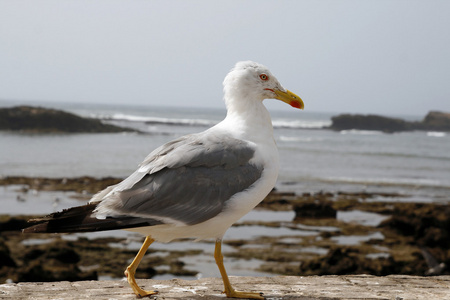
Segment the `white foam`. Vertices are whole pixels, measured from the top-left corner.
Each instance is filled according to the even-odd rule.
[[[350,130],[343,130],[339,132],[342,134],[348,134],[365,135],[376,135],[383,134],[383,132],[382,131],[362,130],[352,129]]]
[[[201,119],[177,118],[170,118],[152,117],[148,117],[118,113],[110,116],[104,116],[100,118],[110,120],[116,120],[134,122],[141,122],[163,124],[172,125],[207,126],[211,126],[216,124],[217,122],[213,120]]]
[[[445,137],[446,135],[446,133],[444,132],[427,132],[427,136],[434,137]]]
[[[274,128],[278,128],[305,129],[316,129],[328,127],[331,125],[331,121],[327,120],[296,120],[292,121],[282,120],[278,120],[274,119],[272,123]]]
[[[285,142],[306,142],[319,141],[323,139],[318,138],[306,137],[302,137],[284,136],[279,136],[279,140]]]

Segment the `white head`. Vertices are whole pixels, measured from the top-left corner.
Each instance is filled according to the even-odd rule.
[[[229,101],[238,101],[242,99],[245,99],[261,101],[265,99],[278,99],[287,103],[296,108],[304,109],[304,104],[300,97],[285,89],[267,67],[255,62],[248,61],[237,62],[233,69],[228,74],[223,82],[224,88],[225,100],[228,107],[230,105]]]

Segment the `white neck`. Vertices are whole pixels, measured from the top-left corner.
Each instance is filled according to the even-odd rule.
[[[234,98],[235,97],[226,97],[225,100],[227,108],[227,115],[223,123],[228,125],[232,132],[239,137],[251,141],[258,142],[273,141],[273,129],[270,114],[262,103],[262,99],[257,99],[246,94],[246,99],[243,99],[242,96]]]

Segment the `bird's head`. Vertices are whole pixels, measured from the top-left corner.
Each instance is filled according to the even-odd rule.
[[[237,63],[233,69],[229,73],[226,77],[223,83],[225,96],[251,97],[262,100],[267,99],[278,99],[290,105],[295,108],[304,109],[304,104],[301,98],[295,94],[285,89],[279,82],[276,77],[272,74],[268,68],[258,63],[250,61],[243,61]]]

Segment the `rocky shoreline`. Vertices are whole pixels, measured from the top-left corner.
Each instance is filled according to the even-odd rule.
[[[49,108],[26,106],[17,106],[8,108],[0,108],[0,130],[18,132],[47,133],[103,133],[126,132],[138,132],[137,130],[105,123],[98,119],[84,118],[64,111]],[[380,131],[388,133],[419,130],[434,131],[450,131],[450,113],[434,111],[430,111],[421,122],[412,122],[401,119],[375,115],[347,114],[343,114],[332,117],[332,125],[323,129],[339,130],[367,130]]]
[[[266,230],[285,230],[286,234],[224,239],[224,243],[229,249],[224,256],[245,260],[257,260],[261,262],[255,269],[260,272],[289,275],[361,274],[384,275],[392,274],[429,275],[449,274],[450,256],[450,207],[441,204],[405,203],[397,200],[405,196],[393,193],[322,193],[297,195],[293,193],[281,193],[274,191],[257,207],[257,211],[274,212],[295,212],[292,219],[281,221],[260,220],[239,222],[235,228],[262,228]],[[117,246],[129,243],[128,238],[114,237],[88,238],[81,236],[68,240],[65,235],[23,234],[19,230],[27,225],[26,220],[35,216],[3,215],[0,219],[0,282],[79,280],[103,278],[122,278],[125,265],[136,254],[136,250]],[[76,191],[76,197],[81,198],[80,205],[98,190],[122,180],[118,178],[97,179],[92,177],[70,178],[46,178],[6,177],[0,179],[0,185],[17,187],[21,191]],[[187,267],[183,258],[206,254],[196,249],[150,249],[138,270],[137,278],[150,278],[156,275],[185,276],[196,276],[195,265]],[[361,220],[341,217],[355,212],[377,217],[379,221],[370,223],[365,217]],[[431,257],[438,262],[433,270]],[[353,242],[344,242],[353,238]]]
[[[344,114],[332,117],[332,124],[329,129],[338,130],[350,130],[354,129],[361,130],[365,130],[382,131],[388,133],[417,130],[434,131],[450,131],[450,113],[447,113],[435,111],[430,111],[421,122],[412,122],[397,118],[393,118],[376,115]]]
[[[106,133],[129,132],[136,132],[136,130],[103,123],[97,119],[85,118],[60,110],[40,107],[26,106],[17,106],[9,108],[0,108],[0,130],[15,131],[37,133]]]

